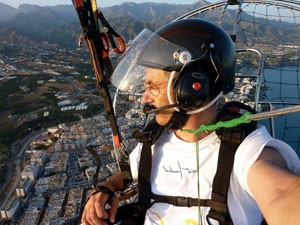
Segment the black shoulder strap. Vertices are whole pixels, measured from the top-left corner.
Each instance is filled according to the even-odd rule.
[[[147,210],[151,205],[151,182],[150,184],[152,165],[152,156],[151,147],[157,140],[161,134],[164,129],[164,127],[160,125],[153,119],[146,127],[143,132],[138,129],[134,130],[132,135],[141,143],[143,143],[139,164],[138,175],[138,179],[139,199],[136,205],[137,215],[135,220],[135,224],[139,225],[144,223],[145,215]]]
[[[147,142],[143,143],[142,151],[141,152],[139,168],[138,173],[139,196],[139,201],[148,204],[150,203],[150,198],[148,198],[148,193],[151,193],[151,183],[150,183],[152,164],[151,144],[150,140],[149,142]]]
[[[139,167],[138,172],[139,195],[139,201],[144,203],[146,204],[150,204],[150,200],[151,200],[149,193],[152,193],[151,188],[150,177],[151,179],[152,159],[151,146],[155,143],[161,134],[164,129],[164,127],[158,124],[154,119],[147,125],[143,132],[136,130],[133,133],[133,137],[143,144],[141,152]]]
[[[228,191],[230,182],[230,178],[234,162],[234,158],[236,151],[240,144],[245,138],[248,135],[256,128],[256,122],[252,122],[249,124],[242,124],[238,126],[231,128],[219,128],[216,132],[221,141],[218,159],[217,170],[213,182],[212,189],[212,193],[211,200],[221,203],[227,207],[211,208],[207,217],[216,220],[218,220],[220,225],[233,224],[230,216],[227,204]],[[229,102],[222,108],[218,116],[217,121],[225,121],[240,117],[240,116],[246,112],[256,113],[250,107],[239,102]]]
[[[229,187],[230,179],[231,172],[233,167],[234,157],[237,148],[238,148],[239,144],[233,142],[225,141],[221,141],[218,160],[217,171],[213,181],[212,193],[211,198],[212,200],[220,203],[224,207],[216,208],[211,208],[209,212],[208,217],[219,221],[219,224],[231,224],[231,219],[227,205],[227,195]]]

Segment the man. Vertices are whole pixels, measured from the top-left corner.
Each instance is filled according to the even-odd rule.
[[[148,31],[142,32],[134,41],[119,63],[112,77],[112,83],[120,89],[137,93],[140,86],[143,85],[143,103],[148,104],[147,113],[155,113],[155,119],[158,124],[166,128],[152,147],[151,192],[157,195],[164,196],[182,196],[194,199],[211,199],[213,180],[217,169],[219,150],[221,142],[215,131],[206,132],[202,131],[196,134],[186,132],[186,130],[194,130],[203,125],[214,124],[218,115],[217,102],[221,95],[229,92],[234,88],[235,65],[235,53],[233,44],[229,36],[219,27],[207,21],[196,19],[185,19],[173,22],[161,28],[153,34]],[[232,223],[240,225],[257,225],[262,223],[263,218],[270,224],[299,224],[300,208],[300,165],[298,157],[290,147],[281,141],[271,138],[264,127],[259,127],[248,135],[236,151],[229,184],[227,205]],[[145,217],[144,224],[188,224],[220,224],[217,220],[207,216],[209,212],[209,207],[194,205],[180,206],[157,201],[149,205]],[[91,195],[85,207],[82,218],[83,224],[107,224],[107,220],[114,222],[117,210],[118,198],[109,199],[111,209],[105,210],[105,206],[111,193],[123,189],[122,173],[118,173],[113,176]],[[139,144],[130,155],[131,172],[134,180],[138,179],[139,166],[142,144]]]

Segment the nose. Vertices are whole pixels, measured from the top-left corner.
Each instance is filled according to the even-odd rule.
[[[153,97],[149,92],[148,90],[145,90],[142,98],[143,103],[152,103],[154,99],[153,98]]]

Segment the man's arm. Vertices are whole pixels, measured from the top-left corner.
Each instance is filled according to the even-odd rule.
[[[81,221],[82,221],[83,225],[107,225],[107,222],[104,220],[109,220],[110,222],[114,222],[115,216],[117,211],[119,199],[114,197],[110,203],[110,209],[108,210],[105,209],[105,206],[109,197],[108,193],[97,192],[94,194],[92,193],[96,191],[93,191],[88,200],[85,206]],[[122,189],[123,188],[123,184],[122,173],[118,172],[112,176],[106,181],[100,184],[110,189],[111,191],[115,192]]]
[[[288,169],[285,162],[277,151],[271,148],[266,147],[256,161],[251,167],[248,174],[248,184],[268,224],[273,225],[293,225],[299,223],[300,213],[300,177],[291,173]]]

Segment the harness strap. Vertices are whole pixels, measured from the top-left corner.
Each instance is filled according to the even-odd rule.
[[[216,220],[218,220],[220,225],[233,225],[229,211],[227,203],[228,195],[228,191],[230,183],[230,179],[233,167],[235,154],[239,146],[248,134],[249,135],[256,127],[256,122],[252,122],[248,124],[242,124],[235,127],[229,128],[220,128],[216,130],[216,132],[221,141],[218,158],[217,170],[213,181],[212,188],[212,192],[211,199],[226,205],[226,207],[223,211],[217,208],[211,207],[209,212],[207,216],[207,220],[209,223],[209,218]],[[222,109],[218,116],[217,121],[224,121],[240,117],[243,113],[248,112],[256,113],[250,107],[239,102],[228,102]]]
[[[159,203],[164,203],[171,204],[175,206],[184,207],[196,207],[200,206],[205,207],[209,207],[216,208],[222,211],[225,211],[226,209],[226,204],[209,199],[202,199],[186,197],[178,196],[166,196],[154,194],[152,194],[151,197],[154,201],[156,203],[161,202]]]
[[[151,147],[156,141],[158,139],[164,128],[164,127],[159,125],[155,120],[152,120],[146,127],[143,132],[139,129],[133,129],[132,136],[137,139],[141,143],[143,143],[143,147],[142,147],[139,166],[138,171],[138,179],[139,199],[135,207],[138,213],[135,218],[135,224],[143,224],[144,222],[146,212],[149,207],[151,207],[151,198],[149,197],[149,193],[152,193],[150,180],[151,176],[152,164],[152,149]]]
[[[187,115],[185,110],[180,109],[180,111],[174,111],[171,118],[170,119],[166,125],[165,125],[167,129],[172,130],[177,130],[181,128],[186,122],[189,116],[190,115]]]
[[[213,202],[218,202],[226,207],[220,208],[211,207],[207,217],[213,219],[218,220],[220,224],[228,224],[229,220],[231,223],[231,218],[229,214],[227,203],[227,195],[229,187],[230,181],[231,172],[233,167],[235,153],[240,143],[231,142],[222,140],[220,147],[218,160],[217,169],[213,182],[212,189],[212,193],[211,198]]]
[[[143,143],[142,151],[141,152],[139,168],[138,172],[139,176],[138,175],[139,191],[139,201],[142,202],[146,204],[150,204],[150,202],[149,193],[153,193],[151,191],[151,184],[150,182],[152,166],[152,151],[151,147],[156,141],[158,139],[164,128],[164,127],[160,125],[154,120],[152,120],[145,129],[143,133],[141,131],[137,130],[133,133],[133,136],[138,139],[139,142]]]
[[[151,192],[151,185],[150,181],[152,165],[151,143],[151,141],[148,141],[144,143],[143,142],[143,146],[140,158],[140,164],[138,173],[139,173],[138,179],[139,187],[139,201],[144,203],[146,204],[150,204],[149,192],[150,194]],[[146,162],[147,163],[142,163],[142,162]]]
[[[102,164],[100,157],[94,148],[90,147],[88,147],[87,150],[91,153],[93,157],[96,162],[97,168],[96,166],[96,170],[93,176],[93,188],[97,186],[98,181],[98,177],[100,169],[103,165]]]

